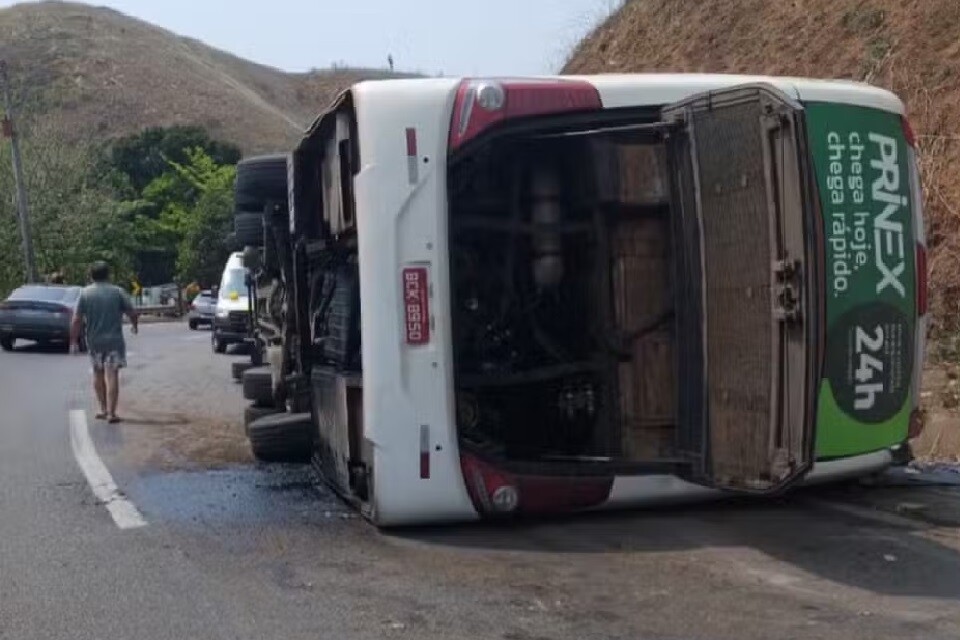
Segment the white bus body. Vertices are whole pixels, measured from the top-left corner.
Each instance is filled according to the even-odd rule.
[[[798,233],[799,254],[792,256],[807,267],[796,304],[803,311],[772,309],[774,332],[792,317],[798,352],[777,351],[782,372],[797,358],[795,371],[807,376],[794,392],[774,382],[773,400],[753,396],[735,409],[748,418],[757,412],[778,412],[771,437],[789,461],[770,462],[771,474],[737,478],[723,474],[722,401],[710,395],[723,382],[707,373],[702,380],[714,419],[692,420],[708,431],[690,431],[709,446],[671,444],[664,449],[679,452],[641,463],[639,453],[628,461],[618,453],[564,458],[553,473],[548,458],[489,458],[464,445],[458,399],[455,311],[462,302],[454,292],[451,208],[452,161],[460,162],[489,136],[526,136],[530,139],[650,135],[669,142],[690,119],[713,117],[702,96],[715,96],[719,103],[742,88],[749,99],[776,100],[793,119],[787,135],[798,139],[795,160],[778,160],[782,178],[795,181],[806,222],[821,220],[820,189],[811,155],[817,142],[804,139],[805,111],[811,103],[859,107],[902,118],[904,107],[890,92],[857,83],[753,76],[667,74],[568,77],[515,80],[424,79],[366,82],[353,86],[314,124],[293,156],[289,230],[307,257],[341,246],[352,252],[359,285],[359,361],[352,366],[328,366],[306,356],[308,341],[318,343],[311,276],[299,274],[300,340],[286,367],[310,382],[317,432],[317,463],[330,482],[379,526],[474,520],[482,516],[631,507],[721,496],[733,489],[767,494],[795,485],[868,475],[891,465],[906,439],[906,428],[879,445],[870,443],[842,455],[824,455],[818,448],[829,425],[817,420],[825,346],[823,237],[810,226]],[[564,391],[565,412],[598,413],[604,388],[585,385],[585,390]],[[535,265],[535,286],[550,289],[560,267],[546,260]],[[911,340],[922,355],[924,319],[919,308]],[[633,124],[625,114],[663,111],[661,118]],[[666,175],[673,188],[669,215],[674,215],[679,170],[669,169]],[[731,357],[713,348],[707,328],[701,356]],[[610,451],[618,451],[623,433],[608,437]],[[922,220],[914,226],[914,239],[922,248]],[[698,185],[698,197],[711,198],[709,185]],[[541,248],[556,238],[537,231]],[[558,226],[548,220],[540,228],[552,233]],[[921,220],[914,188],[913,215]],[[736,437],[737,425],[730,425],[728,438]],[[508,154],[488,162],[511,162]],[[917,268],[917,288],[926,285]],[[525,369],[520,364],[503,378]],[[916,391],[906,400],[915,406]]]

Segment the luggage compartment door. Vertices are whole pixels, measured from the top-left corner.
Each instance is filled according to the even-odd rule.
[[[770,493],[784,489],[801,478],[813,465],[814,411],[812,390],[818,359],[818,286],[812,221],[815,217],[802,106],[772,85],[745,85],[693,97],[663,109],[673,193],[678,298],[677,302],[680,452],[690,460],[688,480],[737,492]]]

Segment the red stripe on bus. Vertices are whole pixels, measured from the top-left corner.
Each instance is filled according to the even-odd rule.
[[[429,451],[425,451],[420,453],[420,479],[430,479],[430,455]]]
[[[416,128],[406,128],[406,137],[407,155],[411,157],[415,157],[418,155],[417,146]]]
[[[429,425],[420,425],[420,479],[430,479],[430,446]]]

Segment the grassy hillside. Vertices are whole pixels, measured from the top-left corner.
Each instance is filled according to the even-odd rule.
[[[906,101],[913,126],[919,135],[929,234],[933,249],[931,257],[932,301],[939,327],[960,330],[960,74],[960,1],[951,0],[631,0],[603,23],[575,50],[564,70],[569,73],[680,71],[760,73],[863,80],[892,89]]]
[[[390,75],[382,70],[344,69],[293,75],[245,60],[108,9],[68,3],[46,2],[20,5],[0,11],[0,58],[8,61],[18,97],[33,113],[41,113],[60,129],[75,136],[114,136],[134,132],[149,126],[195,124],[207,128],[212,136],[238,144],[246,153],[288,147],[311,120],[343,88],[359,80]]]

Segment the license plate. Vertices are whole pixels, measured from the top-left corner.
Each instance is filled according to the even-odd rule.
[[[403,268],[403,294],[405,318],[405,331],[406,343],[410,345],[424,345],[430,342],[429,293],[428,270],[423,267]]]

